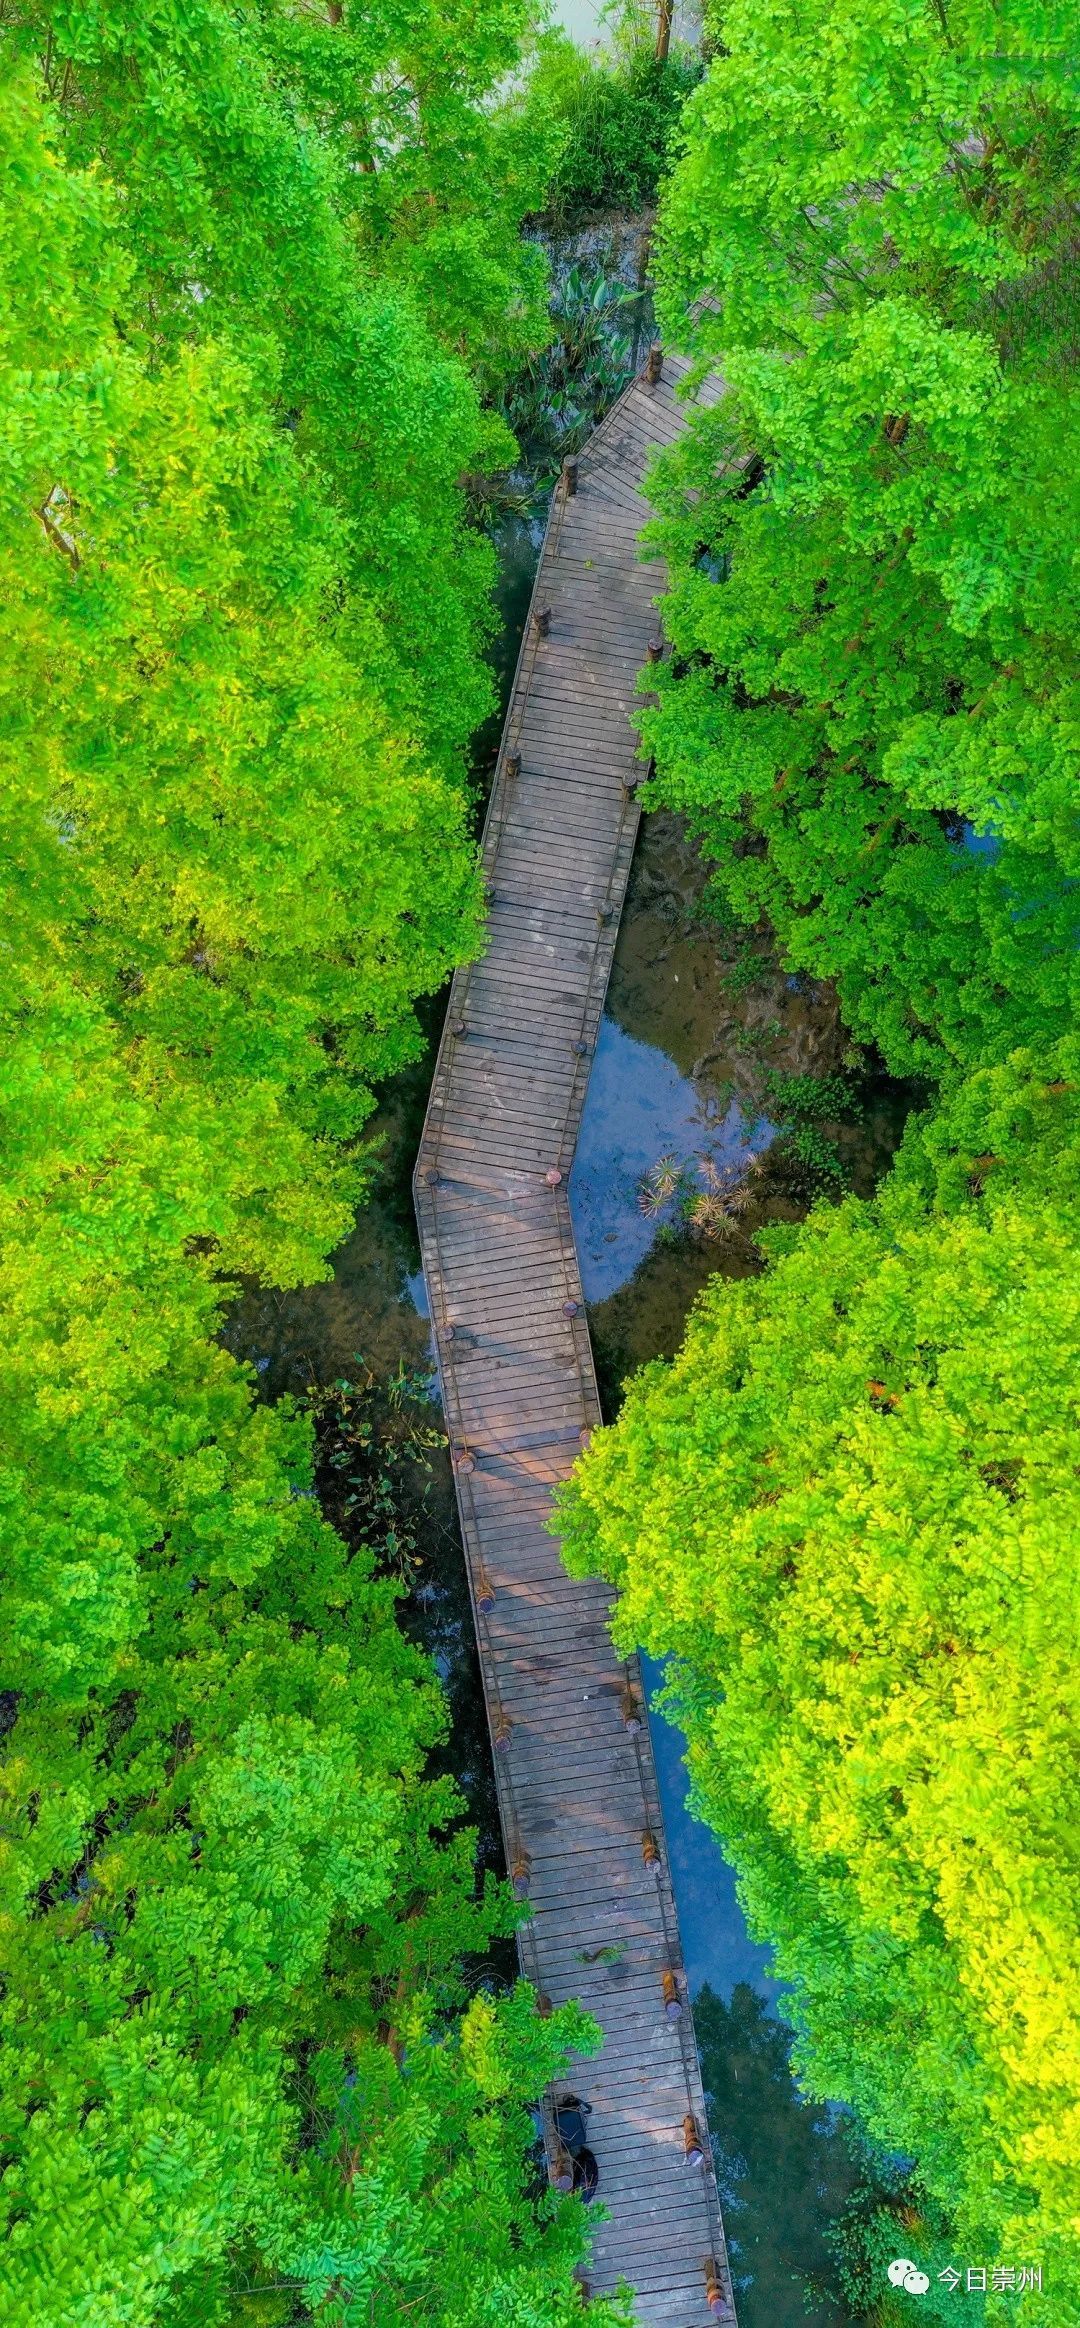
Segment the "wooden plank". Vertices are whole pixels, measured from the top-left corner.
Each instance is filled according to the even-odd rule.
[[[723,2230],[712,2171],[686,2173],[681,2122],[705,2115],[689,2012],[675,2025],[662,2014],[661,1972],[682,1962],[648,1733],[627,1734],[619,1705],[628,1670],[609,1640],[610,1586],[568,1578],[549,1527],[553,1489],[571,1470],[585,1422],[596,1425],[600,1407],[583,1309],[567,1320],[562,1304],[582,1298],[565,1187],[640,814],[623,785],[645,769],[633,720],[646,699],[637,686],[664,576],[658,562],[638,559],[636,535],[647,511],[640,487],[650,448],[676,439],[687,419],[671,388],[686,366],[666,358],[661,386],[632,385],[582,453],[577,498],[555,502],[533,600],[554,609],[548,637],[526,635],[501,751],[521,754],[520,775],[496,780],[482,852],[489,896],[487,952],[453,981],[448,1021],[465,1020],[464,1038],[443,1037],[417,1166],[417,1213],[451,1439],[468,1442],[475,1468],[456,1477],[468,1564],[493,1582],[495,1604],[478,1618],[480,1658],[490,1713],[510,1716],[509,1749],[494,1758],[508,1853],[527,1850],[532,1914],[519,1942],[523,1965],[555,1999],[579,1995],[606,2033],[598,2060],[571,2064],[571,2078],[595,2103],[589,2130],[611,2219],[597,2228],[591,2277],[596,2290],[631,2281],[641,2328],[707,2328],[703,2256],[714,2254],[727,2286]],[[660,1847],[659,1876],[641,1854],[646,1829]],[[565,1181],[553,1192],[543,1176],[557,1159]],[[619,1944],[619,1962],[604,1964],[594,1952]]]

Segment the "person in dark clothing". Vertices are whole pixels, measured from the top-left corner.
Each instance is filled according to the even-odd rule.
[[[573,2094],[566,2094],[555,2105],[555,2121],[558,2137],[572,2167],[572,2188],[587,2204],[595,2195],[599,2180],[598,2162],[587,2141],[587,2121],[591,2114],[591,2105]]]
[[[599,2168],[594,2154],[587,2145],[582,2145],[573,2159],[573,2191],[579,2195],[585,2203],[590,2203],[596,2194],[599,2180]]]
[[[591,2105],[572,2094],[567,2094],[555,2104],[555,2118],[558,2135],[573,2159],[586,2144],[587,2140],[587,2119],[591,2114]]]

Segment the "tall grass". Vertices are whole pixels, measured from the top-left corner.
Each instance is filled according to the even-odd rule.
[[[567,140],[550,187],[546,218],[555,229],[573,225],[591,213],[615,208],[639,211],[654,202],[671,156],[684,101],[703,71],[699,55],[687,48],[675,47],[665,64],[659,64],[641,37],[619,42],[610,54],[588,55],[559,33],[545,39],[536,70],[546,100],[568,129]]]

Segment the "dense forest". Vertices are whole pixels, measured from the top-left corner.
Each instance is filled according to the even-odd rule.
[[[3,1454],[2,2170],[4,2319],[15,2328],[111,2323],[567,2321],[579,2311],[580,2204],[535,2198],[528,2103],[583,2031],[572,2009],[542,2022],[527,1990],[497,1998],[467,1971],[516,1913],[497,1884],[479,1898],[454,1788],[423,1773],[446,1720],[435,1676],[396,1628],[393,1580],[319,1519],[309,1420],[263,1404],[216,1331],[237,1272],[282,1288],[322,1274],[366,1181],[363,1131],[375,1085],[421,1049],[414,1004],[478,943],[465,747],[490,706],[491,546],[469,519],[467,480],[513,457],[496,391],[547,330],[545,261],[518,226],[543,197],[558,131],[523,91],[494,102],[518,64],[526,11],[516,3],[372,11],[171,0],[146,10],[4,7],[3,464],[4,649]]]
[[[1002,2287],[986,2316],[1080,2320],[1078,2194],[1080,1913],[1077,1660],[1080,1265],[1076,670],[1078,73],[1072,7],[732,5],[717,10],[718,52],[684,116],[685,146],[661,212],[660,297],[666,332],[724,373],[730,392],[654,470],[655,537],[672,577],[663,616],[675,649],[643,728],[656,760],[652,797],[686,814],[709,854],[717,919],[773,933],[789,968],[833,980],[848,1028],[896,1074],[922,1078],[925,1101],[876,1200],[817,1207],[805,1224],[766,1232],[761,1274],[738,1286],[714,1280],[674,1365],[647,1368],[580,1468],[560,1516],[573,1566],[618,1579],[621,1637],[672,1657],[668,1688],[689,1736],[695,1797],[735,1860],[753,1925],[791,1984],[800,2071],[812,2092],[851,2103],[878,2140],[917,2163],[924,2246],[943,2229]],[[1022,2289],[1020,2266],[1042,2263],[1053,2299]],[[956,2300],[935,2284],[923,2310]]]
[[[699,1809],[721,1836],[790,1994],[801,2080],[909,2166],[906,2228],[926,2252],[1043,2271],[1048,2291],[989,2294],[986,2319],[1080,2324],[1078,1617],[1080,1602],[1080,847],[1076,816],[1078,19],[1068,0],[714,0],[700,58],[633,49],[617,71],[584,59],[523,0],[4,1],[0,4],[3,670],[0,1748],[0,2274],[10,2328],[567,2328],[582,2315],[588,2218],[543,2183],[530,2104],[596,2030],[484,1970],[523,1912],[477,1860],[459,1791],[430,1767],[448,1722],[435,1672],[399,1626],[394,1568],[321,1516],[311,1414],[267,1399],[221,1336],[239,1282],[286,1290],[323,1278],[376,1169],[366,1130],[386,1081],[423,1055],[422,1007],[483,944],[470,742],[494,710],[490,487],[519,457],[509,424],[550,343],[548,260],[530,223],[661,198],[653,255],[663,335],[729,384],[651,475],[671,659],[649,671],[647,801],[685,817],[710,867],[710,926],[767,935],[788,970],[830,982],[851,1038],[918,1099],[896,1164],[873,1198],[846,1197],[763,1233],[753,1274],[711,1282],[674,1363],[646,1368],[580,1463],[557,1516],[570,1568],[618,1582],[620,1642],[666,1657]],[[715,1997],[705,2013],[720,2080],[731,2030]],[[864,2226],[867,2255],[895,2251],[889,2214]],[[623,2300],[592,2297],[595,2328],[624,2328]]]

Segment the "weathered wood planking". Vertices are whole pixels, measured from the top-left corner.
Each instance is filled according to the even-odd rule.
[[[597,2228],[590,2277],[597,2292],[630,2282],[642,2328],[697,2328],[735,2316],[713,2169],[684,2163],[684,2118],[704,2127],[704,2106],[648,1732],[627,1733],[620,1697],[628,1681],[640,1699],[637,1664],[620,1665],[608,1635],[609,1589],[568,1579],[545,1525],[553,1486],[564,1478],[600,1413],[566,1190],[639,819],[631,786],[645,772],[630,718],[663,570],[638,560],[636,538],[649,512],[640,488],[650,447],[674,440],[686,422],[673,390],[684,366],[666,358],[659,383],[634,382],[580,455],[577,494],[554,500],[532,604],[552,611],[547,635],[527,625],[482,844],[489,894],[488,947],[480,962],[455,977],[416,1172],[414,1195],[451,1437],[459,1458],[457,1485],[492,1734],[508,1863],[526,1871],[534,1915],[520,1937],[523,1971],[552,2002],[578,1996],[604,2029],[602,2054],[576,2067],[572,2082],[595,2105],[589,2127],[610,2219]],[[680,2020],[666,2018],[661,1983],[673,1971],[684,2003]],[[722,2292],[720,2315],[706,2301],[710,2259]],[[659,1877],[644,1862],[645,1833],[660,1846]],[[481,1584],[495,1592],[491,1609],[477,1607]]]

